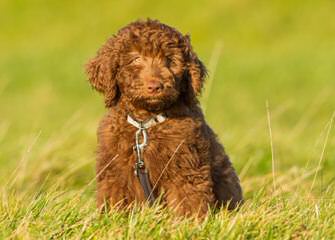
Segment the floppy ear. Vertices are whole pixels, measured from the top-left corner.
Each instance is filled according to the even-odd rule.
[[[193,98],[193,100],[196,100],[196,97],[200,95],[204,84],[204,81],[207,75],[207,71],[205,66],[198,57],[193,50],[190,41],[190,39],[189,34],[185,36],[186,45],[186,49],[185,53],[186,57],[186,70],[185,75],[187,83],[187,89],[189,97],[189,98]],[[192,101],[192,99],[188,100]]]
[[[119,53],[120,45],[117,41],[115,37],[112,37],[102,46],[95,57],[89,61],[86,65],[86,72],[88,76],[90,82],[93,88],[99,92],[104,94],[106,107],[110,107],[116,104],[118,100],[120,94],[117,85],[116,81],[116,77],[119,66]]]

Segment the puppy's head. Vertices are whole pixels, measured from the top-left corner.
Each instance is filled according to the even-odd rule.
[[[206,69],[192,49],[189,36],[185,36],[173,28],[154,20],[134,22],[121,29],[118,33],[107,41],[98,52],[96,57],[89,61],[86,68],[90,83],[96,90],[104,94],[106,106],[109,107],[114,106],[118,101],[122,94],[127,100],[136,107],[152,111],[159,111],[167,108],[177,101],[183,101],[187,104],[193,104],[197,103],[196,97],[200,94],[206,73]]]

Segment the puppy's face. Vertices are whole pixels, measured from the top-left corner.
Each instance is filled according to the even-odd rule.
[[[175,102],[176,102],[181,92],[182,82],[181,82],[185,66],[181,52],[175,51],[165,51],[159,54],[154,55],[141,53],[137,51],[133,51],[121,56],[121,65],[117,79],[118,79],[118,85],[122,95],[126,96],[134,106],[152,111],[158,111],[168,107]]]
[[[186,105],[197,104],[196,96],[200,94],[206,74],[206,69],[192,49],[188,35],[183,35],[175,29],[159,22],[154,20],[133,22],[121,29],[102,46],[95,57],[88,62],[86,69],[90,82],[94,89],[104,94],[106,107],[111,107],[117,105],[120,98],[126,98],[130,103],[136,107],[153,111],[159,111],[167,108],[177,101],[183,101]]]

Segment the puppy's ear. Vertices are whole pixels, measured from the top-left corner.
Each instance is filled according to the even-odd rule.
[[[117,84],[116,77],[119,66],[119,51],[120,47],[118,42],[115,37],[112,37],[101,47],[97,53],[97,55],[86,64],[86,72],[88,76],[90,82],[93,88],[99,92],[104,94],[105,98],[105,103],[106,107],[110,107],[116,104],[120,95]]]
[[[185,73],[188,86],[188,93],[189,97],[194,98],[195,98],[200,95],[204,84],[204,81],[207,75],[207,70],[205,66],[198,57],[193,50],[190,42],[190,38],[188,34],[183,38],[185,39],[186,47],[185,56],[186,54],[186,73]]]

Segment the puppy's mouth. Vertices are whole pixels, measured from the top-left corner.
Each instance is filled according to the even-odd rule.
[[[144,101],[150,104],[150,103],[155,104],[153,103],[158,103],[164,101],[164,96],[155,95],[153,96],[147,97],[143,99]]]
[[[137,97],[139,98],[134,99],[134,105],[141,108],[151,111],[160,111],[166,109],[172,105],[177,99],[178,98],[178,94],[176,93],[174,94],[168,94],[170,95],[162,94],[158,94],[147,96]]]

